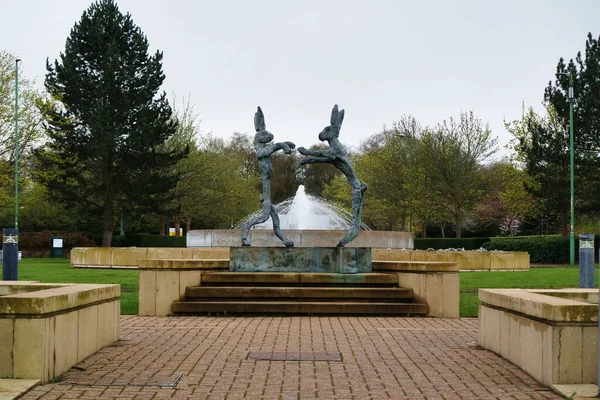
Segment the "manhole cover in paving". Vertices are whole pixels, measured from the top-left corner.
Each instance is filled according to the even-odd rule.
[[[342,361],[341,354],[338,352],[329,353],[325,352],[251,352],[248,357],[249,360],[285,361],[329,361],[340,362]]]

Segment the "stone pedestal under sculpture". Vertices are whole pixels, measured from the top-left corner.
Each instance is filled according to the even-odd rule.
[[[298,272],[321,273],[340,273],[351,274],[372,272],[372,255],[371,248],[349,247],[318,247],[296,248],[268,247],[244,247],[230,247],[230,271],[237,272]]]

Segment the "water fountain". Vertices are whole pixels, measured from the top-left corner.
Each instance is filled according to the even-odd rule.
[[[342,208],[334,205],[318,197],[306,194],[304,186],[300,184],[294,196],[276,205],[279,214],[280,226],[283,230],[348,230],[352,222],[352,215]],[[259,210],[241,220],[232,227],[232,229],[241,229],[244,224],[260,212]],[[253,227],[252,229],[259,229],[268,230],[272,229],[272,221],[270,219]],[[364,222],[361,226],[361,230],[371,230]]]
[[[304,186],[300,185],[297,190],[295,196],[276,205],[280,219],[280,224],[283,233],[294,241],[295,247],[327,246],[336,246],[338,240],[350,226],[352,217],[347,211],[318,197],[306,194]],[[190,230],[187,235],[187,247],[232,247],[239,246],[242,226],[260,211],[249,215],[233,225],[231,229],[199,230]],[[351,247],[367,247],[387,249],[413,249],[413,239],[411,233],[396,231],[379,231],[371,230],[367,225],[363,223],[357,238],[346,246]],[[284,246],[273,234],[271,219],[255,226],[249,231],[253,246]]]

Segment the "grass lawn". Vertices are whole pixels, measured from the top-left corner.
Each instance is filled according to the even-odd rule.
[[[579,271],[578,267],[560,266],[561,267],[534,268],[524,272],[503,271],[499,272],[460,272],[460,315],[466,317],[477,317],[479,303],[477,294],[478,288],[563,288],[579,286]],[[78,269],[72,268],[68,259],[61,258],[53,259],[30,259],[20,261],[18,275],[20,280],[31,280],[49,283],[88,283],[121,284],[121,313],[136,315],[138,310],[139,274],[138,270]]]
[[[18,279],[24,281],[39,281],[45,283],[86,283],[109,284],[121,284],[121,314],[137,314],[138,310],[138,296],[139,287],[138,279],[140,273],[136,270],[86,269],[78,269],[72,268],[69,260],[64,258],[27,258],[19,262],[18,271]]]
[[[478,308],[479,302],[477,292],[479,288],[560,288],[579,287],[579,268],[565,265],[558,267],[546,267],[532,268],[528,271],[469,272],[460,272],[460,315],[466,317],[476,317],[478,314]],[[596,283],[598,280],[598,271],[596,268]]]

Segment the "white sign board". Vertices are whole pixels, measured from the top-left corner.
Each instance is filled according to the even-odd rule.
[[[52,247],[55,248],[63,248],[63,239],[61,238],[56,238],[52,240],[54,241],[53,242]]]

